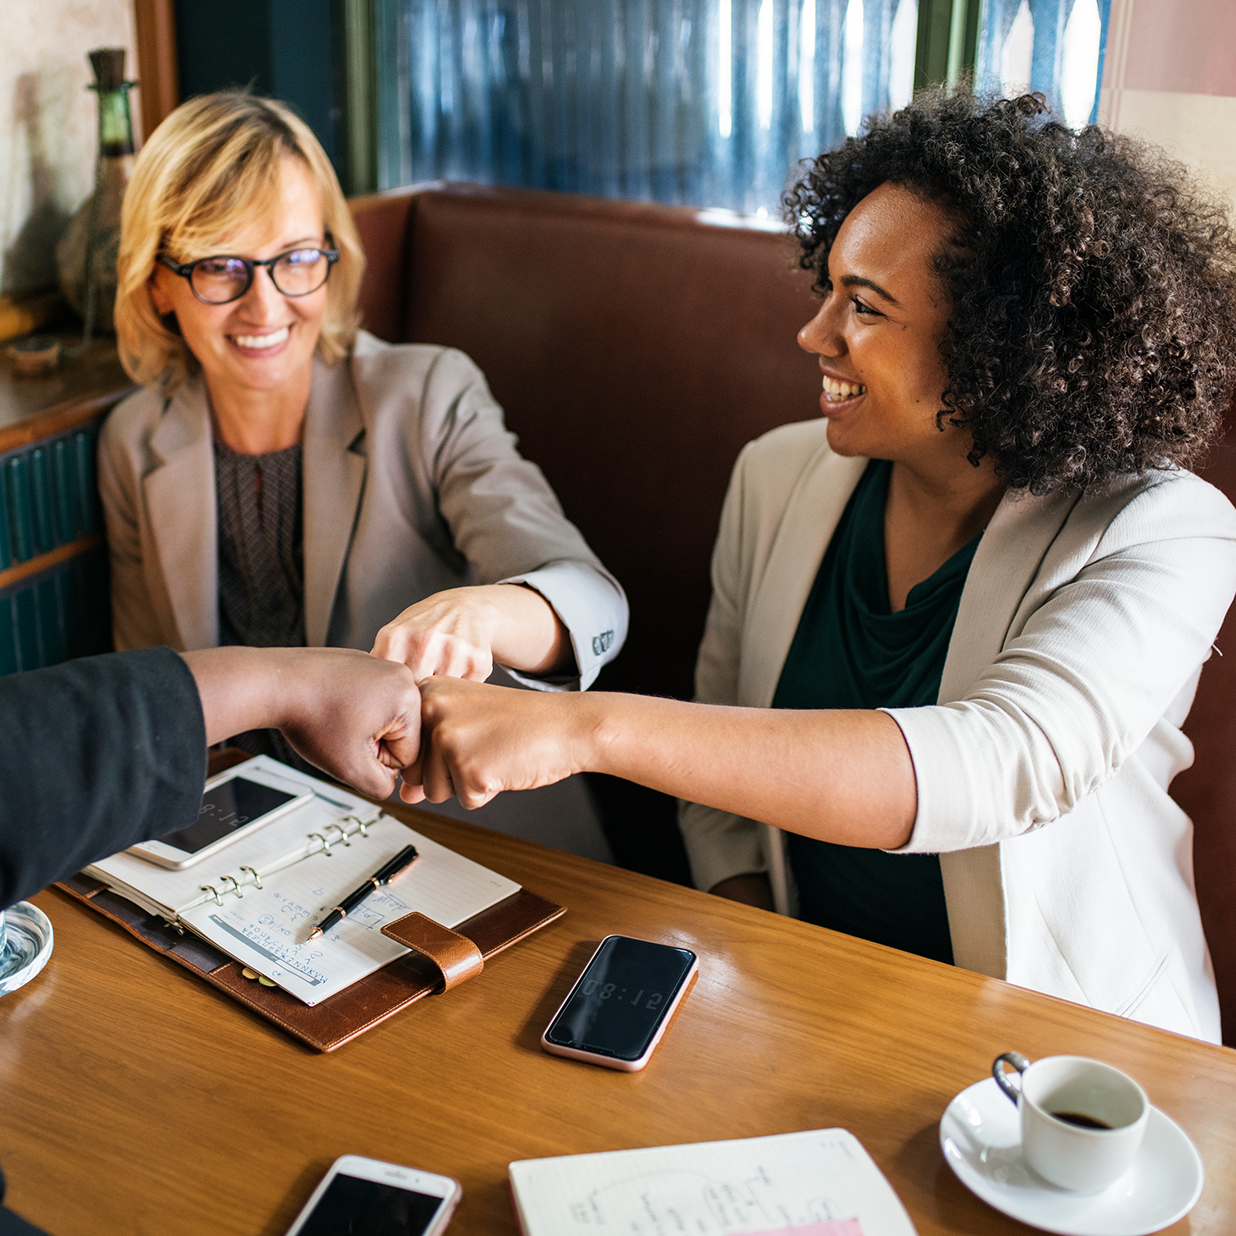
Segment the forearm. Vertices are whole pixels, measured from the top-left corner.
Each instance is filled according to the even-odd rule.
[[[801,711],[727,707],[611,693],[546,694],[523,692],[450,678],[429,678],[420,683],[428,742],[418,763],[404,773],[406,801],[442,801],[454,794],[467,807],[481,806],[499,792],[543,786],[580,771],[608,773],[678,797],[827,841],[874,848],[899,849],[910,837],[918,805],[913,763],[896,722],[875,711]]]
[[[574,656],[567,630],[548,601],[535,590],[523,585],[500,584],[480,587],[497,614],[492,649],[494,662],[527,674],[544,675],[564,672],[572,665]]]
[[[311,704],[305,697],[309,683],[304,674],[295,673],[298,650],[231,646],[182,653],[197,683],[206,727],[207,743],[212,745],[250,729],[281,728],[291,718],[301,716]]]
[[[912,761],[898,725],[884,713],[873,711],[806,711],[721,707],[639,696],[596,693],[579,698],[576,731],[583,767],[638,782],[656,790],[822,840],[849,845],[895,850],[910,838],[916,811],[916,785]]]

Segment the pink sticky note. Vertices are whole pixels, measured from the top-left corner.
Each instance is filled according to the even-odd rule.
[[[757,1233],[752,1233],[751,1236],[864,1236],[857,1216],[840,1220],[830,1220],[817,1223],[772,1229]]]

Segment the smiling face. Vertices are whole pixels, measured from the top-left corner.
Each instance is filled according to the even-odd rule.
[[[940,351],[950,311],[949,297],[930,266],[934,256],[947,248],[957,222],[947,211],[899,186],[885,183],[864,198],[847,214],[829,254],[827,292],[816,317],[799,331],[799,346],[818,356],[823,379],[822,411],[829,420],[828,441],[836,453],[887,459],[936,471],[941,463],[965,466],[970,434],[946,423],[943,433],[935,426],[948,376]]]
[[[287,298],[274,286],[267,269],[256,269],[250,289],[239,299],[224,305],[208,305],[195,298],[187,279],[158,264],[151,278],[151,294],[159,314],[174,313],[186,344],[200,365],[216,407],[238,397],[248,403],[266,396],[279,401],[307,399],[314,350],[317,344],[327,299],[327,284],[303,297]],[[206,253],[176,254],[183,262],[218,253],[260,260],[272,257],[301,245],[325,246],[323,214],[318,192],[303,162],[290,156],[283,160],[281,183],[272,206],[245,229],[218,237]]]

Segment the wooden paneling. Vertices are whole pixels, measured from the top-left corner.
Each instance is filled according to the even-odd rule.
[[[138,70],[141,128],[143,141],[180,102],[173,0],[133,0],[138,49]]]

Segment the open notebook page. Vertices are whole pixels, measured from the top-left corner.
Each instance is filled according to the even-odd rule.
[[[367,837],[353,836],[350,845],[332,845],[329,855],[320,853],[283,870],[260,889],[222,892],[221,905],[212,899],[181,914],[179,920],[238,961],[312,1006],[409,951],[380,932],[381,926],[416,911],[451,928],[519,890],[519,885],[413,831],[385,815],[368,826]],[[420,856],[410,869],[374,893],[328,934],[309,942],[308,934],[338,903],[409,843],[416,846]]]
[[[87,867],[86,874],[103,882],[151,912],[174,921],[177,914],[211,898],[203,886],[227,887],[227,876],[244,885],[251,879],[242,868],[252,868],[263,878],[322,849],[322,841],[311,835],[338,836],[340,822],[350,832],[358,820],[367,823],[376,818],[381,808],[347,791],[261,755],[243,764],[243,768],[262,768],[287,780],[312,788],[315,799],[223,849],[220,853],[180,871],[165,868],[124,851]]]
[[[581,1236],[596,1232],[632,1236],[661,1236],[687,1232],[700,1236],[743,1233],[762,1236],[914,1236],[916,1230],[895,1192],[856,1137],[842,1128],[745,1139],[637,1149],[511,1162],[510,1181],[525,1236]]]

